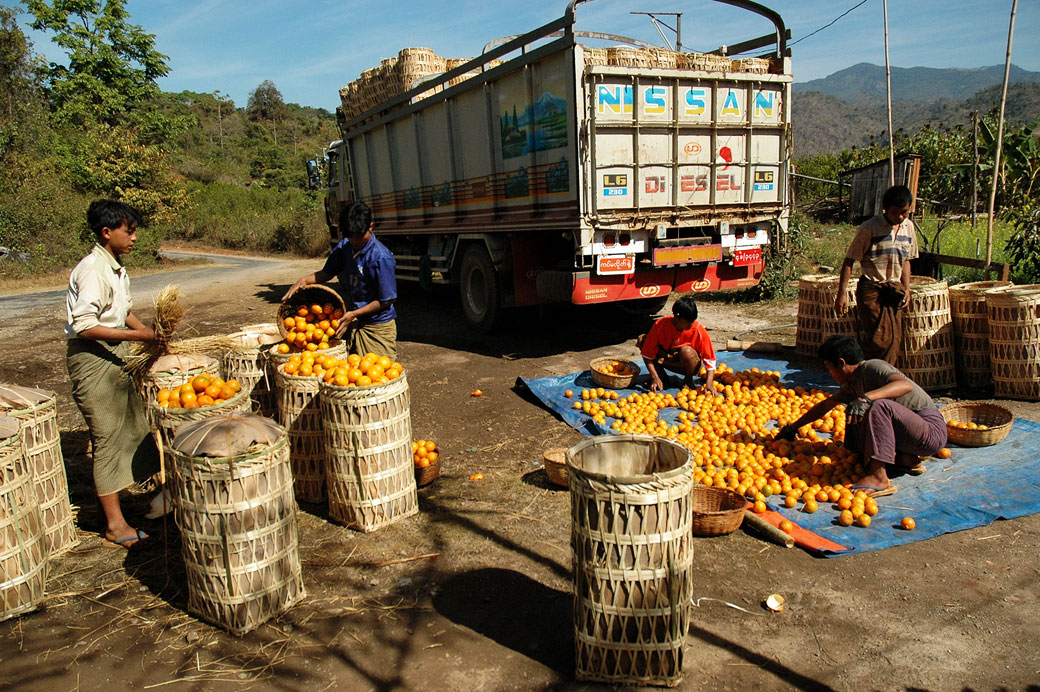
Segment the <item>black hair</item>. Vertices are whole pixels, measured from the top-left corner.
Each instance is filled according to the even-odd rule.
[[[345,207],[341,210],[339,218],[339,224],[340,232],[345,236],[362,236],[368,230],[372,223],[372,212],[369,206],[363,202],[357,201]]]
[[[696,320],[698,316],[698,308],[692,296],[687,295],[675,301],[672,307],[673,316],[692,322]]]
[[[100,238],[104,228],[114,230],[125,223],[131,229],[143,225],[143,219],[140,211],[129,205],[119,201],[107,199],[100,199],[91,203],[87,211],[87,221],[88,225],[96,237]]]
[[[896,185],[887,189],[883,195],[882,200],[882,209],[909,207],[913,202],[913,196],[909,188],[904,185]]]
[[[851,336],[834,334],[828,337],[821,345],[818,350],[818,358],[834,365],[839,365],[839,359],[850,365],[858,364],[864,360],[864,354],[858,341]]]

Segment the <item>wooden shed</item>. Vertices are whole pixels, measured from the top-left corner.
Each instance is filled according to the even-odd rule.
[[[855,223],[880,213],[882,209],[881,201],[884,193],[890,186],[889,159],[885,158],[872,164],[841,172],[839,176],[839,183],[848,183],[851,187],[848,208],[848,221]],[[921,156],[917,154],[905,154],[895,157],[896,183],[906,185],[913,194],[916,206],[917,192],[921,163]],[[839,196],[846,186],[839,184]]]

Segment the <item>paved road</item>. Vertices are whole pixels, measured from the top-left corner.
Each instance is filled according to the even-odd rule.
[[[140,276],[132,279],[132,291],[136,302],[143,303],[149,301],[165,286],[172,283],[178,284],[184,289],[190,286],[225,282],[245,273],[268,273],[288,267],[293,261],[242,256],[235,256],[189,252],[162,251],[163,256],[172,259],[184,259],[198,257],[210,259],[210,264]],[[0,321],[22,312],[48,306],[65,305],[66,287],[55,290],[46,290],[29,293],[0,296]]]

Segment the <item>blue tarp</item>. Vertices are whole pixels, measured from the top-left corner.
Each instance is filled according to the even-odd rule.
[[[966,448],[950,445],[953,455],[946,460],[932,458],[926,461],[928,471],[920,476],[900,476],[892,481],[899,489],[896,494],[878,499],[879,511],[869,528],[843,527],[835,523],[838,513],[825,503],[812,515],[772,503],[771,508],[783,514],[801,526],[851,549],[846,552],[823,554],[834,556],[910,543],[943,534],[987,525],[997,519],[1009,519],[1040,512],[1040,424],[1016,418],[1008,436],[1000,444],[979,448]],[[580,401],[580,389],[596,387],[587,371],[562,376],[520,380],[542,403],[562,417],[565,422],[586,435],[609,434],[613,431],[592,421],[588,415],[573,408],[575,401]],[[825,372],[805,365],[806,361],[791,361],[769,354],[752,354],[721,352],[718,359],[737,371],[756,367],[780,372],[785,385],[835,389],[835,384]],[[912,531],[900,530],[899,523],[903,516],[913,517],[918,527]],[[618,391],[622,398],[635,391],[646,391],[645,377],[639,377],[636,389]],[[660,414],[666,421],[675,422],[678,409],[668,409]],[[678,381],[673,378],[669,391],[676,394]],[[574,390],[574,398],[564,397],[566,389]]]

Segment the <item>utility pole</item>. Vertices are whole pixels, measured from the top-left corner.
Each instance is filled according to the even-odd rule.
[[[883,0],[884,34],[884,42],[886,73],[889,146],[890,180],[890,186],[895,186],[894,147],[894,139],[892,105],[891,70],[889,56],[889,38],[887,4],[887,0]]]
[[[972,163],[972,184],[971,207],[971,227],[974,232],[976,227],[978,195],[978,170],[980,162],[978,143],[979,112],[976,110],[971,113],[973,154]]]
[[[1000,173],[1002,149],[1002,142],[1009,77],[1011,63],[1013,36],[1018,0],[1012,0],[1005,65],[1000,105],[995,158],[993,170],[993,179],[989,198],[986,253],[985,276],[988,281],[992,259],[995,201]]]

